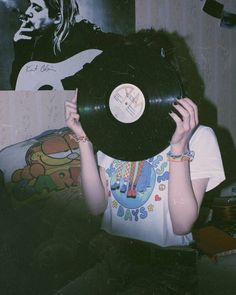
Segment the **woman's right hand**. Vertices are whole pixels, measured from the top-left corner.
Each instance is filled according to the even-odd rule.
[[[86,138],[86,135],[79,120],[80,117],[77,111],[77,105],[78,89],[76,89],[76,92],[72,99],[69,101],[68,99],[65,103],[65,120],[67,125],[75,134],[78,138],[82,136],[85,136]]]

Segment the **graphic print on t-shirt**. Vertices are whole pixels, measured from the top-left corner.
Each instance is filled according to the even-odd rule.
[[[117,216],[123,217],[126,220],[133,220],[138,221],[138,216],[143,219],[147,217],[149,211],[151,212],[154,206],[154,203],[162,200],[157,191],[162,192],[166,187],[165,183],[169,178],[168,165],[161,154],[155,157],[144,161],[134,162],[126,162],[118,160],[114,160],[110,166],[106,171],[110,178],[110,186],[109,190],[114,199],[112,203],[113,210],[117,210]]]

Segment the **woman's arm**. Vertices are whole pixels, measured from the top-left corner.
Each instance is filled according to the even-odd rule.
[[[71,101],[65,101],[65,114],[67,126],[73,131],[77,138],[79,143],[80,152],[81,176],[81,183],[82,187],[88,207],[92,214],[97,215],[103,213],[107,206],[107,192],[105,182],[104,173],[101,168],[101,175],[99,171],[93,149],[92,143],[88,140],[86,135],[80,123],[79,119],[79,115],[77,112],[77,91],[76,94]]]
[[[190,165],[189,161],[170,161],[169,166],[169,174],[170,172],[169,182],[168,201],[171,219],[174,233],[181,235],[189,233],[198,216],[200,207],[205,193],[208,181],[208,178],[198,179],[192,181],[190,177]],[[174,105],[175,109],[181,114],[182,118],[179,117],[176,113],[172,112],[170,115],[176,123],[176,130],[171,141],[171,152],[176,155],[184,154],[189,148],[189,141],[198,124],[198,110],[196,105],[188,98],[184,98],[179,100],[178,99],[178,104]]]
[[[169,171],[170,171],[169,186],[169,198],[168,200],[171,219],[174,233],[179,235],[183,235],[189,233],[195,221],[197,220],[200,208],[208,182],[208,178],[198,179],[191,181],[190,176],[189,161],[184,161],[182,162],[170,162],[170,166]]]

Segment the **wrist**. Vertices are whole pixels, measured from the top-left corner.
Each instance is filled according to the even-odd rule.
[[[173,153],[171,150],[167,153],[167,157],[168,161],[174,162],[178,162],[191,161],[193,160],[195,155],[194,151],[191,151],[189,150],[185,152],[178,154]]]
[[[188,152],[189,151],[189,147],[186,145],[182,146],[184,145],[180,145],[172,144],[171,143],[170,148],[171,153],[178,155],[180,155]]]
[[[81,142],[83,143],[90,142],[89,138],[83,133],[79,135],[80,134],[73,133],[75,134],[71,134],[70,137],[71,139],[75,141],[75,142],[79,144]]]
[[[79,132],[75,132],[73,133],[76,138],[82,137],[86,137],[88,136],[84,133],[86,132],[80,131]]]

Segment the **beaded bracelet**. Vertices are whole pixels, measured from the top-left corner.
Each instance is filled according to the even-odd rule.
[[[168,161],[179,162],[188,161],[192,161],[194,159],[194,155],[195,155],[194,151],[188,151],[184,153],[178,155],[174,154],[170,151],[167,153],[167,157]]]
[[[76,142],[78,143],[81,142],[86,143],[84,142],[89,142],[90,141],[88,137],[86,136],[81,136],[77,137],[77,136],[73,134],[73,136],[71,133],[70,138],[72,139]]]

